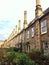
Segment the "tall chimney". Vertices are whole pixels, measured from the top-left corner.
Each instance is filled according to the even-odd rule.
[[[18,23],[18,34],[21,30],[21,20],[19,20]]]
[[[40,0],[36,0],[36,6],[35,13],[35,17],[39,17],[42,16],[43,12],[41,7]]]
[[[16,24],[15,29],[15,33],[17,36],[18,30],[18,28]]]
[[[27,11],[24,11],[24,23],[23,27],[24,29],[27,28],[28,25],[27,20]]]
[[[40,0],[36,0],[36,6],[39,5],[40,5]]]

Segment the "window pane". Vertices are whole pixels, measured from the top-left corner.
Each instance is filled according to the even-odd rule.
[[[45,20],[41,22],[41,27],[47,26],[46,25],[46,20]]]
[[[45,48],[48,48],[48,43],[45,43]]]
[[[24,40],[24,32],[23,34],[23,42]]]
[[[36,48],[36,43],[34,43],[34,48]]]
[[[29,38],[29,31],[27,31],[27,38]]]
[[[46,27],[43,27],[42,29],[42,33],[43,32],[47,31]]]
[[[34,26],[32,29],[32,38],[34,35]]]
[[[47,55],[48,53],[48,42],[45,42],[44,45],[44,55]]]
[[[41,33],[43,34],[47,32],[46,20],[45,20],[41,22]]]

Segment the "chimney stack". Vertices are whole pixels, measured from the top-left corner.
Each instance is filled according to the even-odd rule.
[[[24,29],[27,28],[28,25],[27,20],[27,11],[24,11],[24,27],[23,25]]]
[[[40,5],[40,0],[36,0],[36,6],[39,5]]]
[[[17,24],[15,27],[15,33],[17,36],[18,31]]]
[[[18,23],[18,34],[21,30],[21,20],[19,20]]]
[[[41,7],[40,0],[36,0],[36,8],[35,13],[35,17],[39,17],[42,16],[43,12]]]

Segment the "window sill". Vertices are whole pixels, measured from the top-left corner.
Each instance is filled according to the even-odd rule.
[[[48,31],[44,32],[41,32],[41,35],[48,33],[46,32]]]
[[[34,36],[31,37],[34,38]]]

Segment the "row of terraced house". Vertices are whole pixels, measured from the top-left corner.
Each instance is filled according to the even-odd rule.
[[[35,17],[28,25],[27,18],[27,11],[24,11],[24,20],[23,27],[22,31],[20,26],[22,25],[20,25],[21,21],[19,19],[18,28],[18,32],[17,29],[17,25],[15,31],[16,32],[12,32],[8,39],[4,41],[4,45],[3,43],[2,47],[18,47],[16,48],[20,47],[20,43],[22,43],[22,47],[23,51],[28,52],[29,52],[33,49],[40,50],[42,51],[43,48],[44,54],[49,54],[49,8],[48,8],[44,11],[42,11],[42,6],[41,8],[40,0],[36,0],[36,6],[35,13]],[[12,34],[13,33],[15,34]]]

